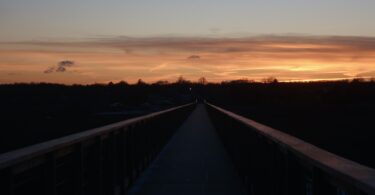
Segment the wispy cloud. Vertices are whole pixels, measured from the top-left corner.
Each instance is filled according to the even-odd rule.
[[[163,63],[161,64],[151,68],[150,69],[149,71],[152,72],[156,71],[161,70],[167,67],[167,64],[165,63]]]
[[[62,73],[60,72],[64,72],[66,71],[68,67],[72,67],[75,63],[74,61],[68,60],[64,60],[59,62],[58,62],[56,66],[52,66],[47,68],[47,69],[43,72],[48,74],[49,73],[58,72]]]
[[[156,80],[160,78],[166,78],[166,75],[181,74],[198,78],[203,75],[212,80],[226,80],[247,77],[253,79],[259,79],[269,76],[276,76],[279,80],[298,79],[330,79],[372,75],[375,70],[375,37],[335,36],[290,36],[269,35],[259,36],[234,38],[186,37],[149,37],[143,38],[118,36],[120,37],[94,38],[78,42],[34,42],[0,43],[0,64],[12,71],[20,64],[29,63],[30,69],[39,67],[43,64],[48,64],[53,60],[73,58],[81,63],[79,67],[83,72],[88,71],[105,80],[116,79],[134,80],[141,78],[147,81]],[[63,72],[69,67],[73,66],[75,62],[71,64],[58,64],[45,70],[44,73]]]
[[[197,60],[201,58],[200,56],[196,55],[192,55],[190,56],[186,59],[193,60]]]
[[[139,48],[144,49],[175,50],[184,51],[207,52],[219,53],[236,52],[274,52],[276,53],[283,52],[287,53],[292,52],[310,52],[315,53],[345,51],[375,51],[375,37],[325,36],[278,36],[262,36],[238,38],[205,38],[183,37],[166,38],[162,37],[146,38],[140,38],[118,37],[97,40],[95,44],[102,44],[107,46],[125,49],[135,49]]]

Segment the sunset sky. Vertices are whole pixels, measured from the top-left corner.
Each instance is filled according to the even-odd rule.
[[[110,0],[104,1],[94,0],[66,1],[48,0],[0,0],[0,83],[27,82],[82,83],[101,83],[124,80],[132,83],[141,78],[148,82],[163,80],[174,81],[181,75],[190,80],[195,80],[203,76],[210,81],[217,81],[246,78],[256,80],[272,76],[284,81],[346,79],[357,77],[375,77],[375,1],[371,0],[227,0]]]

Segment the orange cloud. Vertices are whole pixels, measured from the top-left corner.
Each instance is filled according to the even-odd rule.
[[[174,79],[181,74],[190,79],[196,79],[203,76],[212,81],[217,81],[242,78],[259,79],[270,76],[276,77],[280,80],[289,80],[340,79],[358,76],[373,76],[375,71],[375,37],[325,36],[258,36],[256,37],[228,38],[182,37],[158,37],[140,38],[120,37],[104,38],[78,42],[34,42],[0,43],[0,70],[1,82],[12,82],[18,79],[23,80],[38,81],[71,83],[75,82],[82,83],[103,82],[113,80],[125,80],[134,82],[140,78],[146,81],[155,81],[161,79]],[[40,74],[51,65],[65,59],[71,59],[80,65],[70,67],[73,73],[61,75],[59,80],[44,76]],[[11,73],[21,73],[25,76],[9,75]]]

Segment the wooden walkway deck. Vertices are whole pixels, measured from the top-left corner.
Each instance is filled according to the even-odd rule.
[[[199,103],[196,108],[175,134],[156,159],[150,166],[141,176],[130,190],[129,194],[134,195],[182,195],[186,194],[199,195],[206,195],[210,194],[221,195],[231,195],[244,194],[240,179],[235,170],[232,163],[211,122],[206,110],[205,105]]]

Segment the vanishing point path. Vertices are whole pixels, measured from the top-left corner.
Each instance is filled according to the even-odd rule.
[[[206,195],[212,194],[219,195],[235,195],[244,194],[240,179],[219,137],[216,133],[215,129],[208,115],[205,105],[199,103],[192,113],[177,131],[159,155],[149,167],[143,173],[128,194],[135,195]]]

